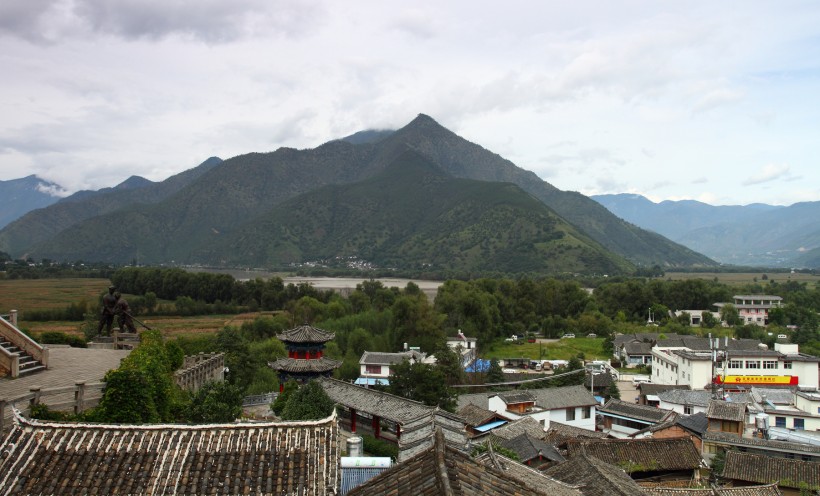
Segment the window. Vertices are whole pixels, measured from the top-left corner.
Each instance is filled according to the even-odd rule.
[[[794,429],[797,430],[804,430],[804,419],[800,418],[795,418],[794,421]]]
[[[784,417],[775,417],[775,426],[778,427],[785,428],[786,426],[786,418]]]
[[[582,418],[585,419],[589,419],[591,416],[591,409],[588,405],[587,407],[583,407],[582,414]]]
[[[777,363],[779,362],[772,360],[764,360],[763,363],[763,369],[777,369]]]
[[[792,362],[788,361],[784,361],[786,362],[783,362],[783,368],[786,369],[792,369]]]
[[[730,360],[729,363],[728,367],[731,369],[738,369],[742,368],[742,361],[740,360]]]
[[[753,361],[747,360],[746,363],[746,368],[749,369],[759,369],[760,367],[760,361],[755,360]]]
[[[371,374],[381,374],[381,365],[366,365],[366,373]]]
[[[569,421],[574,421],[575,419],[575,408],[573,407],[571,408],[567,408],[566,411],[566,420]]]
[[[691,415],[693,411],[692,406],[688,405],[685,405],[684,408],[684,414],[687,415]]]

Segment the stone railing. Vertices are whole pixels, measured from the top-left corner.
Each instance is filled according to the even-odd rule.
[[[43,404],[55,411],[73,411],[76,415],[99,404],[105,386],[103,382],[88,383],[84,382],[78,382],[73,386],[67,386],[51,388],[32,387],[29,392],[12,398],[0,398],[0,434],[9,428],[9,421],[11,417],[11,408],[15,407],[25,414],[30,414],[31,407],[37,404]]]
[[[13,323],[0,316],[0,337],[6,341],[8,341],[38,362],[48,368],[48,349],[39,344],[19,330]],[[19,374],[19,358],[3,350],[0,354],[0,365],[8,370],[11,377],[17,377]],[[16,322],[16,311],[12,311],[12,320]]]
[[[225,369],[224,362],[224,353],[210,353],[212,354],[199,353],[198,355],[186,356],[183,363],[183,367],[174,373],[174,379],[176,384],[183,389],[194,392],[201,388],[206,382],[215,382],[224,380]]]

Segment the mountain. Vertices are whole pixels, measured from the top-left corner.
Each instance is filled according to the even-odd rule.
[[[744,206],[714,206],[695,201],[666,201],[655,203],[639,195],[622,194],[618,195],[601,195],[592,197],[618,216],[643,228],[655,231],[694,250],[704,254],[720,262],[729,264],[771,267],[820,267],[816,255],[809,254],[820,246],[820,202],[809,202],[797,203],[787,207],[762,204],[752,204]]]
[[[509,161],[452,133],[427,116],[420,115],[405,127],[392,132],[366,133],[351,141],[333,140],[313,149],[301,150],[283,148],[267,153],[251,153],[226,160],[166,198],[151,204],[144,202],[121,206],[120,210],[78,222],[60,232],[18,245],[36,257],[115,261],[129,261],[135,258],[144,263],[176,262],[181,263],[201,262],[201,257],[214,257],[208,247],[222,246],[250,221],[297,197],[327,186],[348,186],[375,177],[411,149],[452,177],[491,182],[513,183],[540,201],[569,223],[580,233],[634,264],[673,266],[714,265],[708,258],[662,237],[619,219],[598,203],[578,193],[560,191],[531,172],[519,168]],[[0,243],[4,241],[5,230],[0,232]]]
[[[37,244],[52,238],[62,231],[78,223],[97,216],[103,213],[134,205],[156,203],[174,194],[212,168],[222,162],[218,157],[211,157],[196,167],[175,175],[159,183],[154,183],[138,176],[133,176],[114,188],[107,188],[97,191],[79,191],[43,209],[32,211],[13,222],[0,231],[0,250],[19,256],[25,255],[28,249]]]
[[[0,228],[19,218],[30,211],[48,206],[57,202],[60,198],[55,193],[63,190],[57,184],[44,180],[33,174],[23,178],[4,181],[0,181],[0,220]]]
[[[594,272],[601,273],[621,273],[631,268],[628,264],[579,232],[542,203],[513,184],[454,178],[417,152],[408,149],[373,177],[350,185],[322,187],[284,202],[236,231],[221,244],[208,246],[206,252],[197,258],[211,264],[274,266],[339,257],[354,257],[370,261],[381,267],[423,268],[438,271],[526,273]]]

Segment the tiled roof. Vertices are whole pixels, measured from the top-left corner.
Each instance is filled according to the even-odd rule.
[[[243,494],[268,495],[335,494],[338,486],[338,431],[335,415],[319,421],[204,425],[113,425],[43,422],[24,419],[17,414],[15,423],[0,449],[0,495],[98,494],[115,495],[203,494],[216,495]]]
[[[661,340],[658,341],[657,346],[663,348],[686,348],[691,350],[704,351],[710,350],[709,338],[690,336],[678,336],[678,337]],[[753,339],[728,339],[730,340],[720,339],[718,345],[718,349],[733,351],[746,351],[759,350],[758,346],[761,341]]]
[[[779,482],[780,486],[798,488],[800,483],[804,482],[808,485],[807,489],[820,490],[820,462],[810,462],[806,461],[746,453],[731,450],[726,452],[724,470],[722,476],[725,478],[749,482],[764,483]]]
[[[282,370],[294,373],[303,373],[307,372],[314,373],[321,373],[330,372],[341,365],[341,361],[328,358],[323,356],[323,357],[311,359],[299,359],[286,357],[277,359],[276,361],[267,363],[269,367],[275,370]]]
[[[451,447],[445,442],[443,434],[438,430],[432,447],[405,461],[400,463],[349,492],[350,496],[410,495],[417,496],[436,496],[443,495],[462,496],[506,495],[517,496],[534,494],[548,496],[555,494],[551,491],[537,489],[492,466],[481,464],[467,454]]]
[[[707,407],[712,397],[711,392],[706,390],[694,390],[694,391],[679,389],[661,391],[658,395],[660,400],[669,403],[684,405]],[[737,403],[751,403],[752,399],[749,393],[729,393],[725,396],[731,401]]]
[[[658,395],[662,392],[678,389],[683,390],[691,390],[691,387],[688,385],[671,385],[648,383],[640,383],[638,386],[641,395]]]
[[[608,438],[607,434],[603,432],[593,431],[565,424],[555,421],[551,421],[550,426],[545,435],[545,441],[554,445],[559,446],[563,445],[566,441],[578,438],[592,438],[599,439]]]
[[[768,485],[736,487],[706,488],[699,489],[677,488],[654,487],[650,488],[644,488],[644,491],[651,496],[782,496],[782,492],[778,489],[777,484],[766,484]]]
[[[625,343],[623,347],[624,351],[627,355],[651,355],[652,343],[639,342],[635,341],[636,342],[631,342]]]
[[[489,398],[495,395],[493,393],[472,393],[468,394],[462,394],[457,397],[457,410],[463,409],[466,405],[471,404],[487,410],[489,406]]]
[[[492,434],[498,438],[511,439],[521,434],[525,433],[538,439],[544,439],[545,433],[540,423],[536,419],[526,416],[506,424],[493,430]]]
[[[795,393],[789,388],[771,388],[751,387],[750,393],[755,402],[762,403],[767,400],[775,404],[788,405],[793,405]]]
[[[542,472],[512,460],[489,449],[475,458],[479,463],[496,468],[503,471],[510,476],[536,491],[540,491],[555,496],[581,496],[583,493],[576,487],[547,476]]]
[[[706,415],[709,419],[728,420],[726,421],[744,422],[746,411],[746,403],[737,403],[720,400],[712,400],[709,404]]]
[[[815,455],[820,454],[820,446],[794,442],[754,438],[740,437],[735,434],[712,431],[707,431],[703,433],[702,438],[705,442],[710,442],[723,445],[736,446],[752,446],[764,450],[775,451],[799,454],[808,454]]]
[[[535,397],[527,391],[511,391],[509,392],[502,392],[498,394],[498,397],[502,399],[506,404],[514,404],[531,402],[535,402]]]
[[[675,423],[688,430],[694,433],[702,436],[707,431],[708,425],[708,416],[703,412],[698,412],[700,413],[690,415],[680,416],[677,418]]]
[[[498,416],[498,414],[490,410],[482,408],[472,404],[467,404],[456,413],[464,419],[467,425],[473,427],[485,424]]]
[[[366,388],[330,378],[321,378],[319,382],[327,394],[334,402],[343,404],[362,412],[378,413],[380,417],[403,425],[420,417],[432,415],[436,408],[411,400],[384,392]]]
[[[616,348],[621,345],[628,342],[633,341],[641,342],[646,341],[657,341],[661,335],[661,333],[635,333],[631,334],[625,334],[616,336],[613,338],[613,342]],[[668,339],[673,339],[679,336],[675,333],[662,333]]]
[[[586,374],[585,379],[584,385],[587,387],[592,387],[599,388],[608,387],[615,381],[610,373],[595,373],[594,376],[594,382],[592,378],[593,374]]]
[[[638,420],[655,423],[659,423],[668,419],[676,414],[672,411],[644,405],[637,405],[612,398],[602,407],[598,409],[599,413],[604,414],[609,413]]]
[[[561,463],[550,467],[544,471],[545,474],[558,480],[579,487],[585,496],[638,496],[647,494],[642,488],[621,469],[617,467],[590,456],[582,454]]]
[[[359,363],[363,365],[390,365],[397,364],[412,358],[420,362],[426,355],[413,350],[413,351],[394,353],[378,352],[364,351]]]
[[[555,447],[525,433],[523,433],[511,439],[502,439],[499,444],[503,447],[516,453],[522,462],[526,462],[540,456],[551,461],[560,462],[565,460]]]
[[[583,386],[578,385],[576,386],[571,386],[552,388],[529,389],[528,392],[535,396],[536,400],[536,405],[547,410],[552,410],[571,407],[592,406],[598,404],[592,394]]]
[[[286,331],[276,336],[280,341],[295,343],[323,343],[334,339],[336,333],[331,333],[307,324],[305,324]]]
[[[639,439],[626,439],[604,440],[580,439],[568,442],[568,453],[571,458],[583,453],[611,464],[624,468],[631,468],[633,472],[644,472],[694,470],[701,466],[701,457],[693,442],[688,438],[643,438]]]

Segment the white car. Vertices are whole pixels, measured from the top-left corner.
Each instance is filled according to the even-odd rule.
[[[567,333],[562,336],[562,339],[567,338],[575,338],[575,335],[572,333]]]

